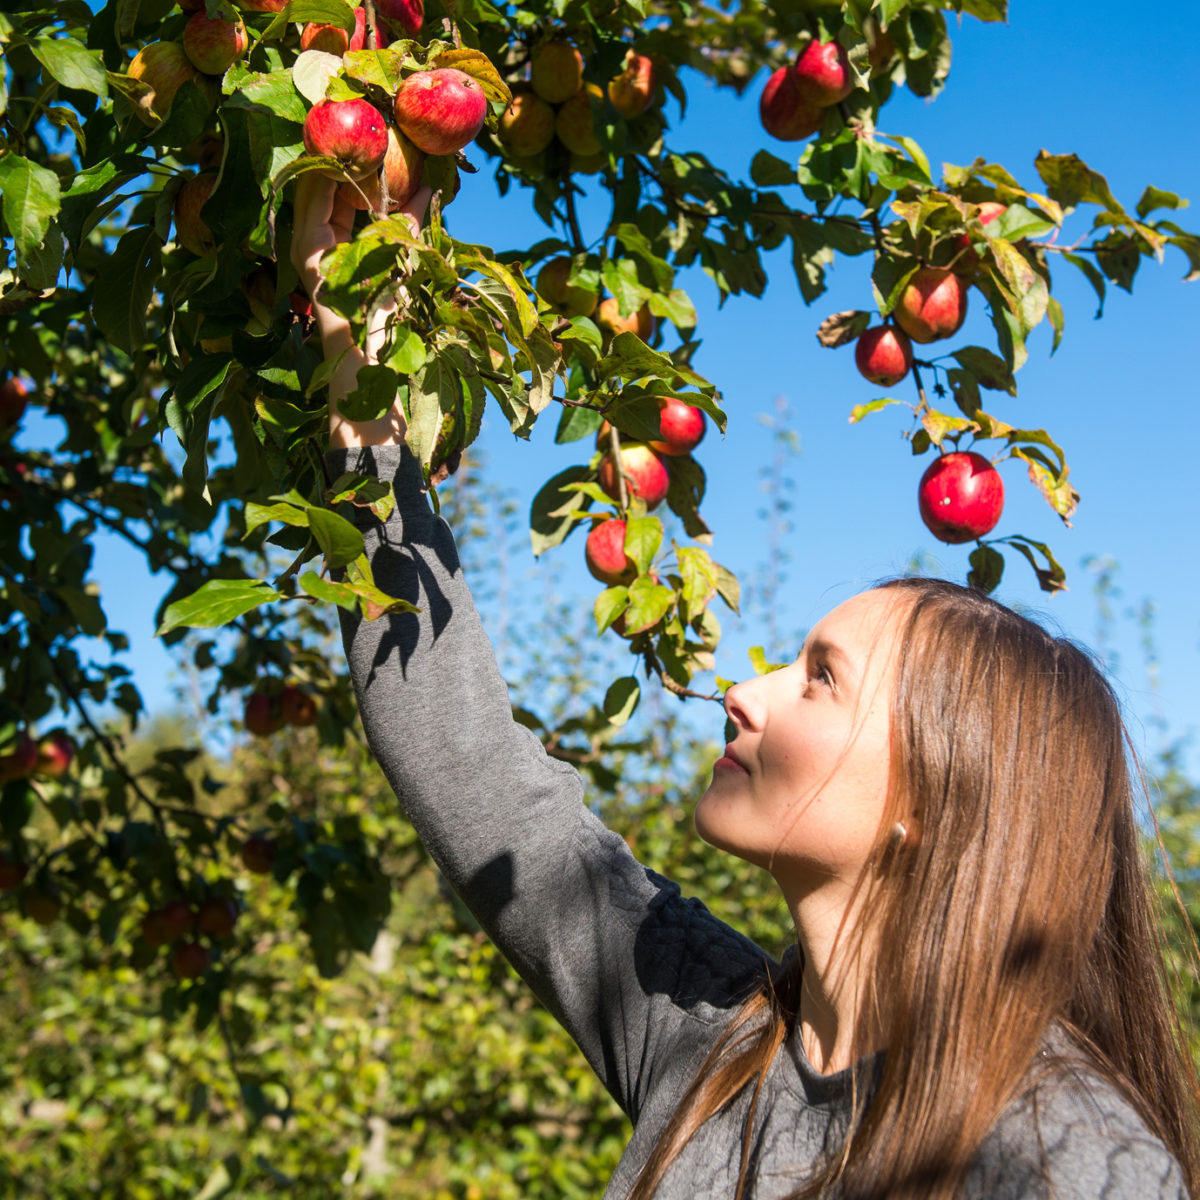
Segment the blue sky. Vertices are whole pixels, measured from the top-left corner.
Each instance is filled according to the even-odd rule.
[[[1000,531],[1019,532],[1050,542],[1068,571],[1070,592],[1051,599],[1038,591],[1029,568],[1011,556],[999,598],[1037,610],[1068,635],[1096,647],[1099,612],[1085,558],[1114,561],[1120,593],[1107,645],[1136,742],[1152,751],[1161,745],[1160,716],[1171,738],[1193,737],[1200,728],[1200,629],[1195,446],[1200,429],[1194,346],[1200,329],[1200,284],[1183,284],[1184,258],[1169,252],[1164,265],[1143,264],[1132,297],[1112,289],[1102,321],[1092,321],[1096,298],[1074,271],[1058,270],[1054,287],[1067,312],[1066,340],[1051,360],[1048,333],[1035,335],[1016,401],[1002,396],[992,408],[1012,424],[1047,428],[1065,448],[1082,501],[1073,529],[1065,529],[1011,461],[1002,467],[1009,500]],[[941,573],[962,579],[969,547],[943,547],[926,532],[917,515],[916,486],[927,459],[912,459],[900,437],[907,424],[896,408],[849,426],[848,410],[878,394],[854,370],[851,348],[824,350],[813,336],[822,317],[839,309],[871,307],[867,259],[841,261],[832,273],[830,292],[806,309],[784,256],[778,257],[764,299],[732,299],[718,312],[714,287],[698,272],[680,279],[698,305],[704,342],[696,365],[720,386],[731,421],[724,440],[711,434],[697,453],[710,475],[705,515],[715,532],[713,556],[742,574],[761,566],[771,552],[758,513],[773,452],[769,431],[759,418],[785,399],[803,449],[789,464],[792,529],[785,543],[788,582],[774,598],[780,628],[801,631],[842,599],[921,555]],[[1200,201],[1200,94],[1186,76],[1178,47],[1196,24],[1193,4],[1175,0],[1132,28],[1130,9],[1111,3],[1053,7],[1057,18],[1046,20],[1047,6],[1015,5],[1008,28],[965,19],[955,34],[955,63],[946,92],[933,104],[899,93],[881,115],[882,130],[915,136],[933,163],[969,163],[976,155],[1002,163],[1031,187],[1038,183],[1032,162],[1039,149],[1077,153],[1105,176],[1128,208],[1150,183]],[[97,574],[112,623],[134,639],[129,662],[151,709],[169,703],[178,677],[152,635],[152,612],[166,582],[149,581],[134,552],[107,540],[97,552]],[[740,100],[694,81],[686,123],[671,103],[672,147],[699,150],[741,178],[759,147],[790,158],[795,148],[766,138],[757,121],[758,80]],[[526,506],[545,477],[586,455],[585,445],[553,446],[551,420],[527,443],[515,442],[497,413],[486,422],[483,440],[494,476]],[[545,233],[517,191],[500,201],[486,171],[468,179],[448,216],[455,236],[503,247],[525,244]],[[718,673],[734,679],[747,673],[746,649],[766,635],[723,618],[729,633],[718,660]],[[1125,612],[1147,600],[1155,605],[1153,632],[1161,660],[1159,688],[1148,685],[1136,624]],[[582,539],[557,550],[566,580],[588,608],[596,587],[582,569]],[[954,345],[992,343],[978,292],[972,294],[974,309]],[[584,208],[585,235],[599,235],[603,216]],[[1179,215],[1182,226],[1200,228],[1200,205]],[[1200,756],[1193,744],[1187,760],[1195,775]]]

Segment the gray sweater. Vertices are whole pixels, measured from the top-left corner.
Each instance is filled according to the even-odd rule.
[[[343,613],[343,634],[366,736],[401,804],[438,865],[503,953],[565,1027],[634,1125],[634,1134],[604,1195],[609,1200],[623,1200],[708,1049],[764,972],[779,969],[761,949],[635,859],[623,839],[606,828],[585,805],[582,780],[571,767],[547,756],[535,736],[512,720],[508,693],[462,576],[451,531],[428,507],[416,462],[407,451],[383,447],[329,452],[329,469],[395,477],[396,511],[383,525],[366,509],[355,510],[379,586],[419,605],[422,611],[365,622]],[[1029,1103],[1013,1105],[984,1143],[963,1194],[973,1197],[1059,1197],[1063,1200],[1187,1196],[1177,1164],[1124,1100],[1094,1074],[1077,1072],[1038,1092],[1036,1122]],[[850,1072],[823,1076],[810,1066],[797,1039],[791,1039],[773,1063],[755,1118],[753,1200],[783,1197],[844,1129],[850,1105]],[[738,1172],[746,1096],[702,1127],[670,1169],[658,1200],[732,1200]]]

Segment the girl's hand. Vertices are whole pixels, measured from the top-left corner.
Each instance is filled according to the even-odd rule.
[[[337,182],[316,172],[307,172],[298,179],[294,205],[295,221],[291,249],[291,258],[313,303],[313,312],[326,360],[341,357],[330,383],[330,447],[402,443],[406,427],[400,403],[384,416],[371,421],[351,422],[342,416],[338,404],[355,386],[360,367],[375,363],[386,332],[386,321],[395,304],[381,306],[372,313],[364,350],[354,345],[350,322],[318,301],[323,277],[319,264],[326,251],[352,239],[355,209],[339,196]],[[423,186],[401,210],[418,232],[432,192]]]

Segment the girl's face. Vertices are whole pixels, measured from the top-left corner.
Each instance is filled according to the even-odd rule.
[[[712,781],[695,811],[696,829],[705,840],[770,870],[786,892],[811,889],[836,879],[852,885],[873,852],[885,808],[890,760],[889,714],[898,644],[899,609],[896,594],[878,589],[855,596],[829,613],[812,630],[798,659],[791,665],[729,688],[724,706],[738,733],[714,767]]]

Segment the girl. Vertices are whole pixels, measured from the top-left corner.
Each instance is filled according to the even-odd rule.
[[[1121,723],[1111,691],[1087,656],[990,600],[945,582],[905,579],[856,596],[818,622],[794,665],[729,689],[725,708],[736,732],[695,812],[701,836],[771,872],[796,923],[797,943],[780,964],[637,861],[585,806],[581,778],[511,719],[508,695],[460,574],[450,529],[430,512],[399,413],[355,426],[336,407],[380,342],[373,331],[365,353],[352,348],[348,325],[320,303],[321,253],[351,236],[353,216],[328,181],[309,173],[299,182],[292,256],[310,293],[326,355],[348,352],[332,384],[329,468],[394,478],[397,508],[386,524],[359,510],[377,582],[421,611],[366,623],[343,614],[345,644],[369,743],[433,857],[488,932],[576,1041],[635,1126],[632,1139],[604,1195],[611,1200],[775,1200],[782,1197],[1185,1197],[1200,1182],[1195,1077],[1168,999],[1139,845]],[[419,221],[425,193],[408,210]]]

